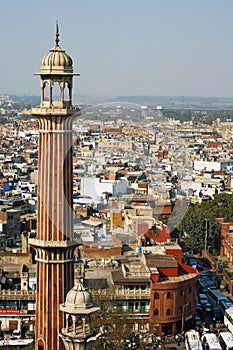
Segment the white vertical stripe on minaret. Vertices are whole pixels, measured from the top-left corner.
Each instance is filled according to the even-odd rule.
[[[72,171],[70,162],[71,152],[72,135],[71,133],[67,135],[67,166],[68,168],[67,173],[67,177],[66,181],[68,185],[72,177],[68,170]],[[69,217],[69,220],[67,220],[67,235],[69,235],[69,239],[71,239],[71,233],[70,228],[71,223],[73,223],[73,215],[71,218],[72,213],[71,212],[71,206],[70,208],[71,202],[71,195],[73,198],[73,190],[71,194],[69,190],[69,193],[67,193],[67,203],[68,201],[69,205],[67,205],[67,217]],[[68,119],[66,122],[68,128],[70,129],[70,124]]]
[[[55,236],[56,222],[55,220],[56,216],[55,209],[57,204],[56,202],[55,191],[57,191],[58,190],[56,181],[57,181],[56,177],[55,175],[57,174],[56,167],[57,160],[56,159],[56,153],[57,143],[56,136],[57,135],[53,134],[51,136],[53,139],[52,159],[51,176],[53,180],[53,181],[51,190],[50,188],[49,190],[51,194],[51,212],[52,220],[51,235],[51,239],[54,240],[55,240]]]
[[[64,154],[63,150],[64,144],[64,134],[59,134],[62,135],[62,136],[59,143],[60,148],[59,149],[59,160],[60,178],[60,188],[61,190],[59,194],[59,200],[61,204],[60,210],[59,221],[60,226],[59,228],[62,233],[62,239],[64,239],[65,234],[63,225],[64,221],[64,199],[63,201],[64,195],[64,169],[63,171],[64,163]],[[64,120],[60,125],[59,130],[61,131],[63,128]]]
[[[55,292],[54,283],[52,284],[50,284],[51,289],[50,293],[51,297],[52,295],[50,308],[51,316],[55,315],[54,314],[54,298],[58,298],[57,297],[54,292]],[[51,274],[50,279],[51,277],[52,281],[55,281],[54,276],[55,278],[54,273],[54,269],[55,265],[53,264],[51,265],[50,266],[51,270]],[[54,332],[51,332],[51,339],[52,345],[54,342]],[[54,326],[58,325],[57,324],[57,319],[54,319]],[[50,322],[52,321],[51,319]]]
[[[50,301],[49,299],[49,295],[51,295],[51,291],[49,289],[49,278],[50,280],[49,271],[49,264],[46,264],[46,278],[45,289],[46,293],[45,295],[47,296],[46,301],[46,305],[45,309],[44,309],[46,313],[45,317],[46,321],[46,325],[49,325],[49,320],[48,313]],[[49,340],[49,332],[48,334],[49,327],[46,327],[46,337],[45,335],[47,349],[49,349],[48,338]]]
[[[60,163],[62,162],[61,157],[61,145],[62,147],[60,140],[61,136],[59,133],[57,136],[57,150],[56,154],[57,158],[57,169],[58,167],[57,175],[58,173],[57,182],[57,188],[58,190],[59,187],[60,191],[57,190],[56,197],[57,205],[57,216],[56,225],[58,230],[60,231],[61,229],[60,225],[62,212],[62,207],[60,197],[61,199],[61,192],[60,194],[61,189],[61,185],[60,185],[62,181],[61,169],[61,165]]]
[[[45,141],[44,136],[41,132],[40,135],[41,141],[40,154],[41,152],[40,159],[41,159],[40,163],[40,167],[38,169],[39,175],[40,199],[39,197],[40,213],[40,229],[38,233],[38,235],[41,239],[42,233],[43,231],[44,233],[44,229],[43,224],[44,226],[43,219],[43,208],[42,193],[41,189],[43,188],[43,178],[44,174],[42,170],[44,166],[44,164],[43,155],[45,146],[44,145]],[[43,128],[43,118],[41,121],[42,126]]]
[[[59,276],[61,267],[59,266],[57,266],[56,274],[57,273],[56,279],[59,280]],[[57,283],[56,290],[57,295],[61,295],[60,292],[60,284]],[[58,320],[60,319],[59,310],[59,305],[57,305],[57,310],[56,319]],[[65,282],[64,274],[61,274],[63,282],[64,280]],[[59,340],[57,337],[57,346],[59,346]],[[59,304],[59,300],[57,298],[57,300]],[[62,295],[64,295],[63,293]]]
[[[64,188],[63,195],[64,200],[65,206],[64,204],[63,221],[63,230],[65,238],[63,238],[67,240],[67,233],[68,235],[67,228],[67,224],[69,220],[69,218],[67,214],[67,209],[68,205],[67,198],[68,191],[67,190],[67,175],[68,171],[67,166],[67,146],[68,148],[67,139],[67,134],[64,134],[63,141],[63,162],[64,172],[63,172],[65,176],[63,176],[63,190]],[[64,129],[66,126],[66,119],[64,122]]]
[[[41,194],[42,178],[43,174],[41,170],[42,166],[43,166],[42,161],[42,156],[44,145],[44,138],[43,134],[40,133],[39,137],[40,141],[39,150],[39,154],[38,173],[38,192],[39,200],[38,204],[39,210],[39,216],[37,221],[38,226],[37,231],[38,229],[38,236],[40,237],[43,224],[42,217],[42,207]],[[43,119],[40,119],[39,122],[41,126],[41,129],[43,126]]]
[[[48,147],[48,151],[46,152],[45,161],[44,173],[45,172],[43,187],[47,190],[43,192],[43,198],[45,213],[44,212],[45,230],[45,240],[49,240],[49,222],[48,224],[49,209],[48,211],[49,201],[50,197],[48,193],[50,185],[50,162],[51,142],[51,136],[52,135],[48,134],[44,136],[47,138],[46,147]]]

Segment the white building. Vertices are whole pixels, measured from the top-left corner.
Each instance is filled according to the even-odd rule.
[[[217,161],[199,160],[195,160],[194,163],[194,170],[197,171],[202,171],[211,172],[212,170],[216,171],[220,171],[224,169],[226,169],[231,165],[233,165],[233,161],[231,160]]]
[[[127,193],[128,183],[127,181],[117,180],[107,180],[99,178],[95,178],[83,177],[85,178],[81,178],[81,184],[80,189],[82,196],[87,197],[91,197],[91,202],[95,204],[99,203],[103,203],[107,196],[105,195],[108,193],[112,195],[114,197],[118,196],[120,194],[125,194]]]

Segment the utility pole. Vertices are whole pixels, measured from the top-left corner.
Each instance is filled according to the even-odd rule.
[[[208,223],[209,219],[205,218],[205,233],[204,248],[204,254],[203,261],[203,265],[204,267],[204,263],[206,258],[207,243],[208,233]]]
[[[185,315],[185,311],[186,307],[190,304],[184,304],[182,308],[182,319],[181,330],[181,334],[183,334],[184,328]]]
[[[208,223],[209,219],[207,218],[205,218],[206,225],[205,226],[205,234],[204,247],[205,259],[206,257],[207,245],[208,231]]]

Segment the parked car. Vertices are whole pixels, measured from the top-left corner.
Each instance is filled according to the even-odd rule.
[[[197,326],[201,326],[202,325],[202,321],[200,317],[197,315],[195,315],[195,323]]]
[[[210,303],[209,302],[207,295],[203,293],[200,293],[198,296],[200,303],[202,306],[206,304],[206,303]]]
[[[199,288],[202,292],[206,293],[210,287],[215,287],[215,283],[209,278],[204,276],[205,277],[202,277],[198,278],[198,282]]]
[[[10,329],[8,328],[4,329],[3,330],[3,338],[6,339],[10,339],[12,333]]]
[[[204,271],[200,271],[199,274],[198,278],[205,277],[211,278],[209,277],[211,277],[211,273],[210,270],[202,270]]]
[[[201,311],[203,308],[201,304],[198,299],[197,297],[196,300],[196,311]]]
[[[35,336],[33,331],[27,331],[25,334],[25,338],[28,339],[34,339]]]
[[[201,199],[203,200],[201,201],[206,201],[214,199],[212,197],[208,195],[204,195]]]
[[[206,303],[203,305],[205,310],[205,311],[210,313],[212,310],[212,306],[209,302],[207,303]]]
[[[222,320],[223,318],[221,311],[219,307],[213,307],[212,311],[213,313],[213,317],[214,317],[216,321]]]
[[[13,330],[12,334],[10,338],[13,339],[20,339],[21,337],[21,331],[19,330]]]

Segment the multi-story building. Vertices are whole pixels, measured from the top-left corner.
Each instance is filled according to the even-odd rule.
[[[0,269],[1,288],[0,289],[0,330],[3,331],[8,328],[12,332],[15,330],[19,330],[23,337],[28,330],[34,330],[35,320],[35,301],[36,297],[35,288],[35,265],[31,264],[31,254],[27,253],[13,252],[15,253],[0,253],[0,258],[2,269]]]
[[[147,332],[154,333],[160,336],[170,334],[175,334],[184,330],[189,327],[194,325],[194,317],[196,306],[196,291],[198,276],[198,271],[195,269],[182,263],[182,250],[176,243],[169,243],[150,247],[146,246],[141,248],[142,252],[138,254],[134,253],[119,257],[119,256],[112,257],[110,264],[112,268],[108,282],[108,288],[106,288],[107,265],[101,264],[105,275],[100,278],[101,266],[99,266],[95,276],[94,272],[89,273],[87,268],[85,279],[86,283],[91,287],[101,285],[100,281],[105,281],[105,290],[101,289],[93,291],[94,295],[98,295],[99,299],[109,303],[109,308],[114,310],[115,316],[122,319],[122,327],[130,326],[132,331]]]
[[[216,245],[219,241],[220,252],[219,261],[218,259],[217,264],[213,262],[216,268],[217,274],[219,274],[221,269],[221,264],[224,260],[229,265],[229,269],[230,275],[227,276],[227,275],[221,272],[221,274],[227,289],[230,293],[231,294],[233,294],[233,283],[231,275],[233,270],[233,235],[233,222],[225,222],[224,218],[218,218],[216,220],[218,227],[217,226]],[[207,253],[207,258],[208,258],[208,254]]]
[[[159,327],[158,335],[169,334],[176,334],[177,332],[181,332],[189,326],[194,325],[193,315],[195,314],[196,306],[196,292],[198,276],[198,271],[192,267],[182,264],[179,258],[173,256],[156,255],[146,255],[147,264],[151,272],[151,283],[150,310],[149,321],[151,326],[155,325]],[[180,250],[176,250],[175,255]],[[165,248],[169,250],[169,247]]]
[[[105,205],[107,202],[106,194],[110,194],[113,196],[117,196],[120,194],[126,194],[127,190],[128,182],[124,180],[108,180],[102,179],[98,177],[95,178],[91,177],[85,177],[81,178],[80,190],[82,195],[84,196],[88,196],[92,199],[91,200],[95,205],[99,202],[104,202],[105,199]]]
[[[20,235],[20,211],[11,207],[2,205],[4,206],[0,206],[0,232],[5,235],[6,238],[6,242],[9,244],[14,243],[15,245],[16,240]]]

